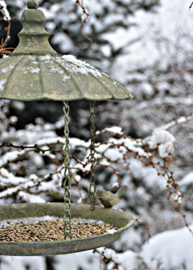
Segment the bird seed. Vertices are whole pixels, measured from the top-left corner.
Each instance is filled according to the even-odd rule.
[[[14,224],[9,224],[7,221],[8,226],[2,225],[0,228],[0,242],[31,242],[54,241],[60,241],[65,240],[63,229],[64,229],[64,224],[63,220],[59,219],[55,219],[53,220],[42,220],[36,223],[25,223],[21,221]],[[104,234],[108,233],[108,229],[109,230],[116,232],[117,228],[111,225],[96,221],[91,221],[78,219],[71,219],[71,235],[73,239],[85,238]],[[69,232],[69,228],[67,223],[66,228],[66,232]],[[71,239],[68,235],[67,240]]]

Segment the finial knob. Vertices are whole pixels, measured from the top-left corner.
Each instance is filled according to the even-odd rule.
[[[57,54],[52,48],[49,43],[48,39],[49,35],[46,31],[44,27],[44,26],[46,22],[45,16],[42,10],[38,9],[38,2],[35,0],[28,0],[27,5],[28,9],[24,10],[22,14],[21,21],[23,25],[23,30],[19,33],[19,37],[20,41],[18,46],[11,55],[13,56],[24,55],[46,55],[48,54],[53,56],[57,56]]]
[[[28,0],[27,5],[28,9],[37,9],[38,7],[39,6],[37,1],[35,0]]]

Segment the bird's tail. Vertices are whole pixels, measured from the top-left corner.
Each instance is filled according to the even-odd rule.
[[[124,193],[126,192],[127,188],[126,184],[125,186],[124,184],[123,187],[122,185],[116,193],[117,196],[119,197]]]

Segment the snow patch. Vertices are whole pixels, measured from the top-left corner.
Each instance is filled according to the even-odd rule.
[[[4,53],[3,58],[8,58],[10,56],[6,54],[5,55]]]
[[[106,232],[112,235],[117,231],[114,229],[110,229]]]
[[[101,72],[90,65],[89,64],[75,58],[74,56],[70,55],[65,55],[60,58],[57,59],[63,66],[73,73],[77,74],[78,73],[85,74],[83,75],[88,75],[90,73],[96,77],[102,77],[102,76]],[[65,61],[62,61],[63,60]]]
[[[6,79],[4,79],[0,81],[0,91],[3,91],[4,90],[4,86],[2,86],[6,83]]]
[[[106,33],[101,35],[101,38],[106,41],[108,41],[111,45],[114,51],[116,51],[120,49],[125,47],[126,46],[135,39],[139,37],[138,33],[132,29],[126,29],[122,27],[118,27],[114,32]],[[131,36],[131,32],[133,31],[133,33]]]
[[[34,73],[39,73],[40,72],[40,68],[26,67],[28,68],[24,68],[23,70],[24,74],[27,74],[27,70],[29,70],[29,72]]]
[[[113,188],[118,188],[119,187],[119,183],[118,182],[114,182],[113,184]]]
[[[122,135],[123,133],[122,128],[117,126],[112,127],[106,128],[101,131],[97,131],[96,134],[97,135],[101,133],[108,132],[112,132],[113,133]]]
[[[153,149],[154,149],[158,147],[160,157],[164,158],[168,157],[169,153],[170,155],[174,149],[175,138],[174,137],[172,134],[165,130],[155,129],[153,132],[153,134],[150,139],[149,144],[150,148]]]
[[[7,3],[6,5],[5,1],[0,1],[0,7],[1,11],[4,16],[4,20],[6,21],[10,21],[11,19],[11,18],[7,9]]]
[[[63,33],[56,33],[52,39],[52,43],[58,45],[61,51],[62,52],[64,53],[73,51],[74,49],[74,44],[72,40],[67,34]]]
[[[40,68],[31,68],[33,67],[29,68],[30,72],[33,73],[39,73],[40,72]]]
[[[6,73],[15,67],[12,65],[8,65],[10,66],[1,70],[1,73]]]
[[[63,77],[63,82],[65,82],[67,80],[71,78],[71,77],[66,75],[64,76]]]
[[[49,62],[51,60],[51,56],[49,55],[44,55],[46,56],[42,56],[41,55],[40,60],[47,62]]]
[[[20,202],[35,203],[44,203],[46,202],[41,196],[37,195],[33,195],[23,191],[20,191],[19,193],[18,191],[17,198]]]
[[[184,269],[191,270],[193,263],[193,245],[192,236],[187,227],[176,230],[166,231],[156,235],[150,239],[149,244],[147,243],[142,246],[142,251],[141,255],[143,256],[144,260],[147,264],[147,265],[153,269],[156,269],[158,262],[162,262],[161,266],[164,270],[177,269]],[[193,225],[190,225],[190,229],[193,230]]]
[[[178,182],[179,187],[180,186],[184,185],[188,185],[193,184],[193,172],[191,172],[184,177],[183,178],[182,180]]]
[[[63,74],[65,72],[63,70],[55,67],[52,67],[48,70],[53,73]]]

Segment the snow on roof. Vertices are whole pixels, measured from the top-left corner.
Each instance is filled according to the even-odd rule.
[[[60,58],[60,61],[63,66],[64,63],[66,67],[66,64],[69,69],[70,67],[70,71],[74,73],[79,73],[83,74],[88,75],[88,73],[90,73],[96,77],[102,77],[102,76],[101,72],[90,65],[89,64],[77,59],[72,55],[65,55]],[[71,63],[71,65],[67,64],[67,62]],[[63,61],[61,60],[65,60],[65,62]]]
[[[4,79],[0,81],[0,91],[3,91],[4,90],[4,86],[2,86],[6,83],[6,79]]]
[[[64,77],[63,75],[63,82],[64,82],[72,77],[70,76],[65,75]]]
[[[75,57],[72,55],[65,55],[61,57],[52,57],[49,55],[45,55],[47,56],[41,56],[39,60],[45,63],[48,63],[52,65],[54,64],[54,62],[58,63],[68,71],[76,74],[78,73],[86,75],[90,74],[89,73],[96,77],[102,77],[102,74],[106,76],[109,76],[101,72],[100,71],[89,64],[83,61],[79,60]],[[50,71],[55,72],[56,70],[57,69],[53,67]],[[63,73],[62,71],[61,73]]]
[[[9,65],[9,67],[5,68],[4,67],[1,71],[1,73],[6,73],[15,67],[13,65]]]

